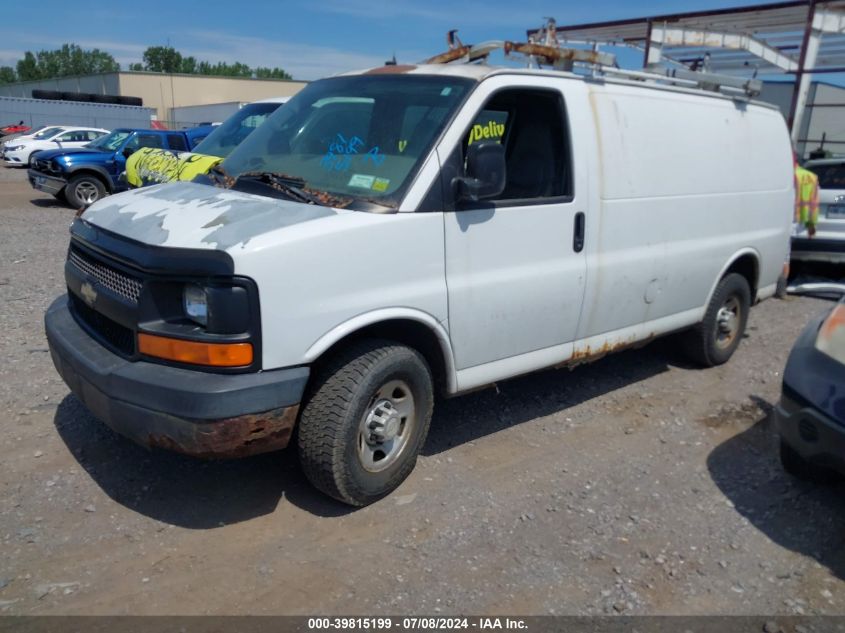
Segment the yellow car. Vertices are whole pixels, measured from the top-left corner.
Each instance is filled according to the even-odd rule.
[[[191,181],[197,176],[205,173],[221,161],[271,114],[290,98],[283,97],[254,102],[243,107],[218,126],[194,147],[192,151],[175,152],[158,148],[145,148],[134,153],[127,159],[125,173],[126,183],[133,188],[179,180],[184,181]]]

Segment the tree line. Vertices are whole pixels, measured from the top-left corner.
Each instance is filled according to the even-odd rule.
[[[17,61],[15,66],[0,66],[0,84],[65,77],[69,76],[120,71],[120,64],[107,52],[97,49],[86,50],[75,44],[65,44],[57,50],[26,51],[23,58]],[[129,64],[128,70],[167,73],[176,73],[215,76],[272,79],[291,79],[290,74],[278,67],[252,67],[239,62],[235,63],[199,61],[192,56],[184,56],[171,46],[150,46],[143,52],[142,62]]]

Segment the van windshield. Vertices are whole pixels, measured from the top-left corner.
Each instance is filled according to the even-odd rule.
[[[238,146],[221,164],[221,172],[232,178],[269,174],[295,184],[301,189],[342,199],[345,207],[358,200],[395,208],[430,149],[453,113],[469,92],[474,82],[465,78],[401,74],[373,74],[325,79],[310,84],[268,118],[266,122]]]
[[[193,152],[223,158],[229,155],[233,149],[255,130],[277,109],[283,104],[280,103],[253,103],[244,106],[212,131],[208,136],[195,146]]]

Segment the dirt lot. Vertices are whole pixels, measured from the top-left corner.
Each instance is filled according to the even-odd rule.
[[[768,413],[779,392],[780,372],[800,327],[830,304],[809,298],[769,301],[753,309],[747,338],[729,365],[707,371],[690,367],[669,339],[571,371],[550,371],[503,383],[493,389],[438,404],[429,440],[415,472],[396,493],[376,505],[355,512],[314,492],[299,473],[293,451],[232,462],[209,463],[140,448],[109,431],[84,411],[54,372],[43,335],[42,312],[63,290],[62,268],[72,211],[29,187],[21,173],[6,169],[0,179],[0,399],[4,432],[0,441],[0,611],[10,614],[207,614],[261,613],[292,614],[502,613],[521,614],[780,614],[845,613],[844,487],[823,487],[797,482],[780,472]]]

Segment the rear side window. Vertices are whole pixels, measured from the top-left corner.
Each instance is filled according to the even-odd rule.
[[[104,133],[102,132],[97,131],[93,130],[89,130],[86,134],[87,134],[87,138],[89,141],[93,141],[100,137],[104,135]]]
[[[180,151],[186,151],[188,148],[185,141],[184,137],[180,134],[168,134],[167,137],[168,144],[170,149]]]
[[[845,189],[845,164],[821,164],[819,165],[808,165],[807,168],[818,176],[820,189]]]
[[[163,147],[162,135],[152,134],[138,134],[136,138],[138,148],[148,147],[159,148]]]

